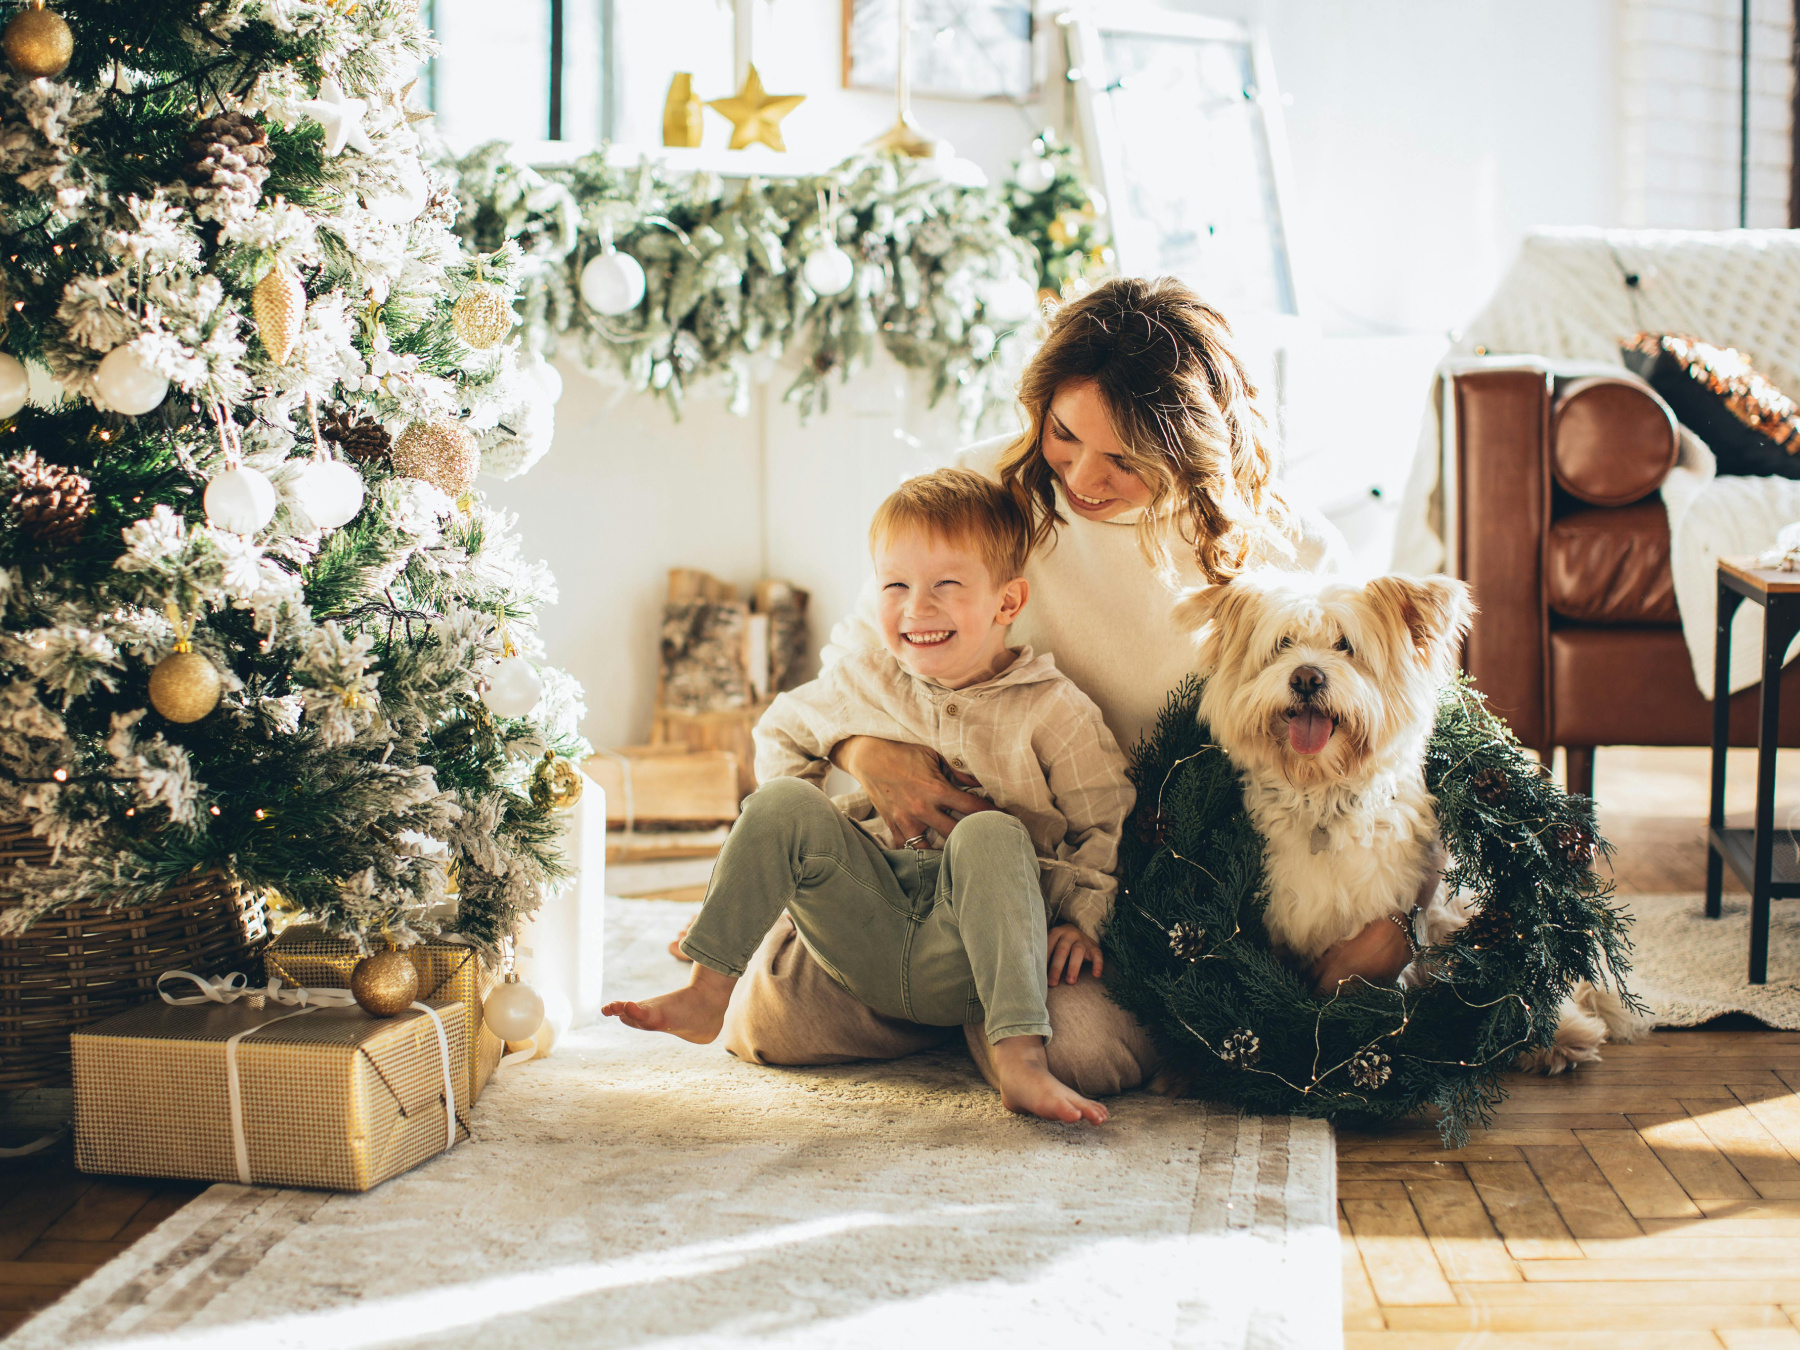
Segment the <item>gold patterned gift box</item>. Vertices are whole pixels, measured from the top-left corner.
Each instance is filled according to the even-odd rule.
[[[505,1051],[504,1043],[485,1026],[482,1016],[483,1000],[500,978],[475,947],[440,941],[427,941],[405,949],[419,973],[419,999],[426,1002],[455,1001],[462,1007],[458,1016],[474,1049],[466,1080],[459,1086],[458,1101],[474,1104]],[[362,955],[351,942],[331,935],[320,925],[298,924],[289,927],[264,951],[265,977],[308,988],[349,988],[351,972]]]
[[[274,1003],[258,1010],[243,1001],[179,1006],[150,1002],[72,1035],[76,1166],[87,1172],[363,1191],[424,1161],[468,1135],[460,1098],[453,1116],[446,1111],[446,1084],[454,1097],[466,1067],[464,1031],[455,1004],[435,1005],[445,1033],[442,1045],[432,1017],[415,1010],[390,1019],[375,1019],[356,1006],[295,1008]]]

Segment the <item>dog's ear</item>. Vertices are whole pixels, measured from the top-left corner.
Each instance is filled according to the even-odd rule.
[[[1418,577],[1394,575],[1374,579],[1365,590],[1373,604],[1404,627],[1421,662],[1434,668],[1446,679],[1457,666],[1461,643],[1475,611],[1467,583],[1444,576]]]
[[[1199,645],[1198,666],[1200,673],[1210,675],[1225,663],[1224,637],[1250,603],[1253,593],[1250,587],[1226,582],[1186,591],[1172,611],[1177,626],[1192,635]]]
[[[1173,608],[1172,615],[1177,629],[1197,637],[1211,620],[1216,609],[1229,593],[1229,586],[1215,584],[1186,590]]]

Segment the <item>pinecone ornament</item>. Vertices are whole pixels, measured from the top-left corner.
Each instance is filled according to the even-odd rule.
[[[325,411],[320,422],[320,435],[338,446],[345,454],[362,463],[389,463],[391,456],[392,438],[380,422],[356,409],[336,406]]]
[[[73,470],[41,460],[34,451],[29,450],[21,457],[8,461],[7,466],[18,479],[11,500],[18,513],[20,527],[40,544],[54,548],[71,544],[80,537],[94,501],[89,480]]]
[[[1160,847],[1168,843],[1173,830],[1173,818],[1165,812],[1157,811],[1142,815],[1138,818],[1136,829],[1140,840],[1146,844]]]
[[[1586,867],[1591,865],[1596,855],[1596,844],[1592,833],[1580,826],[1566,825],[1557,827],[1554,837],[1558,846],[1566,860],[1579,866]]]
[[[252,211],[259,201],[268,170],[269,153],[266,132],[251,118],[237,111],[224,111],[197,124],[188,141],[189,162],[185,175],[191,187],[195,217],[204,220],[221,220]]]
[[[1348,1072],[1352,1083],[1359,1088],[1370,1091],[1378,1090],[1389,1081],[1392,1071],[1390,1056],[1370,1049],[1366,1049],[1357,1053],[1350,1062]]]
[[[1260,1059],[1261,1053],[1260,1038],[1252,1031],[1246,1028],[1240,1028],[1228,1034],[1221,1043],[1219,1057],[1231,1066],[1241,1069],[1252,1068]]]
[[[1197,961],[1204,953],[1205,930],[1194,921],[1179,921],[1167,930],[1170,950],[1177,959],[1191,963]]]
[[[1472,789],[1482,801],[1490,805],[1496,805],[1505,798],[1508,785],[1507,774],[1498,768],[1486,768],[1475,774],[1471,781]]]

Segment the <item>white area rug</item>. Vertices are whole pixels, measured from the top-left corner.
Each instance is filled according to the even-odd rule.
[[[1095,1338],[1117,1346],[1325,1350],[1342,1344],[1333,1139],[1322,1122],[1257,1117],[1138,1092],[1112,1101],[1112,1120],[1100,1130],[1054,1125],[1007,1114],[960,1047],[885,1064],[779,1071],[742,1064],[720,1051],[604,1024],[570,1035],[554,1058],[510,1070],[486,1090],[473,1116],[475,1140],[361,1197],[219,1184],[13,1335],[8,1349],[98,1346],[194,1350],[352,1350],[356,1347],[863,1347],[1008,1346]],[[683,977],[663,948],[686,910],[656,901],[610,901],[607,985],[612,996],[645,996]]]
[[[1619,899],[1634,913],[1632,970],[1626,985],[1649,1005],[1661,1026],[1693,1026],[1728,1012],[1746,1012],[1772,1027],[1800,1031],[1800,908],[1792,901],[1773,901],[1767,983],[1759,987],[1748,984],[1749,897],[1726,894],[1720,920],[1705,918],[1702,894],[1629,895]]]

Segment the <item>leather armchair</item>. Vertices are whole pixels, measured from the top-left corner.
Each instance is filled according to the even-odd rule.
[[[1592,795],[1594,750],[1603,745],[1705,746],[1711,744],[1711,707],[1695,684],[1674,598],[1667,516],[1656,491],[1677,458],[1676,427],[1670,409],[1647,386],[1626,374],[1567,380],[1522,357],[1516,364],[1487,364],[1447,375],[1444,492],[1448,569],[1471,583],[1478,609],[1465,649],[1465,666],[1492,706],[1546,762],[1557,745],[1565,748],[1569,791]],[[1782,676],[1781,745],[1800,745],[1800,662]],[[1731,697],[1731,744],[1755,745],[1759,687]]]

